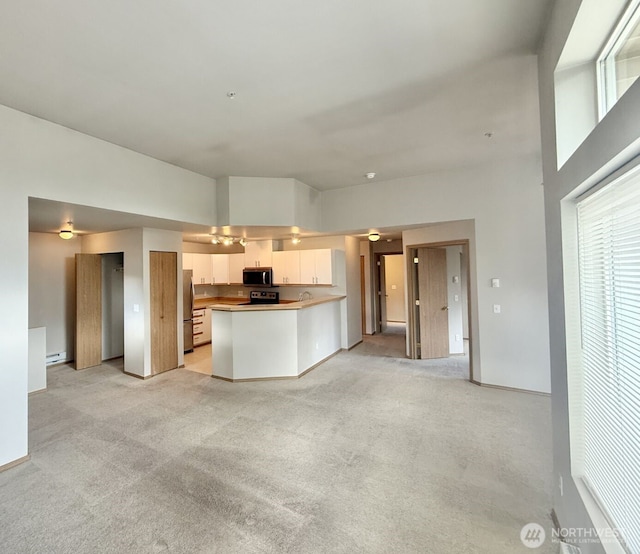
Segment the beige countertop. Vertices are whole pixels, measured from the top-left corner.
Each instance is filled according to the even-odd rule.
[[[246,311],[264,311],[295,310],[302,309],[329,302],[339,301],[347,297],[342,295],[334,295],[330,296],[322,297],[301,301],[282,300],[280,304],[270,304],[238,305],[249,301],[245,298],[218,298],[196,299],[196,307],[206,307],[218,311],[231,311],[235,312]],[[198,305],[198,301],[203,302],[208,300],[207,304],[202,305]]]
[[[227,304],[225,305],[235,306],[239,304],[247,303],[250,300],[246,297],[201,297],[194,299],[194,309],[208,308],[212,305]]]

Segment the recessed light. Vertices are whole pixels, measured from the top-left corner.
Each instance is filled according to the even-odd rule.
[[[365,176],[367,179],[371,179],[375,178],[376,174],[375,172],[368,172],[370,173],[366,173]]]
[[[234,99],[236,97],[237,93],[234,91],[230,91],[226,94],[229,99]]]
[[[489,131],[487,132],[485,132],[484,135],[486,138],[491,139],[493,137],[494,133]]]

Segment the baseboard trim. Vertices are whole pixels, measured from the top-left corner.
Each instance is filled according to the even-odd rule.
[[[500,390],[530,394],[547,397],[551,397],[550,393],[543,392],[526,389],[511,387],[489,384],[482,383],[478,381],[471,379],[470,382],[480,387],[496,389]]]
[[[131,373],[123,370],[123,373],[126,375],[137,378],[141,380],[146,380],[152,377],[153,377],[153,375],[145,376],[141,376],[137,374]]]
[[[296,376],[259,377],[253,378],[233,379],[216,375],[212,375],[213,378],[233,383],[264,381],[287,380],[293,380],[298,379],[304,376],[345,349],[340,349],[313,365],[303,372]]]
[[[345,350],[350,351],[359,345],[363,343],[363,339],[360,340],[351,346],[347,349]]]
[[[33,391],[31,391],[27,394],[30,398],[31,396],[46,392],[47,391],[47,387],[44,387],[44,388]]]
[[[0,466],[0,473],[6,471],[27,461],[30,460],[30,454],[27,454],[27,455],[17,459],[4,465]]]

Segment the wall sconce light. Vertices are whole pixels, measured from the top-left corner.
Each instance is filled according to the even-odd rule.
[[[59,231],[59,236],[61,239],[68,240],[74,237],[73,229],[71,220],[67,222],[68,229],[63,229]]]
[[[380,240],[380,234],[378,233],[370,233],[368,237],[369,241],[374,242]]]

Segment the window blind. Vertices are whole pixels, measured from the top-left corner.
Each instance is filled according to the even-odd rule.
[[[581,477],[591,491],[614,527],[618,529],[629,551],[640,554],[640,177],[636,175],[608,185],[580,201],[577,206],[582,356],[582,385],[583,435],[581,439]]]

